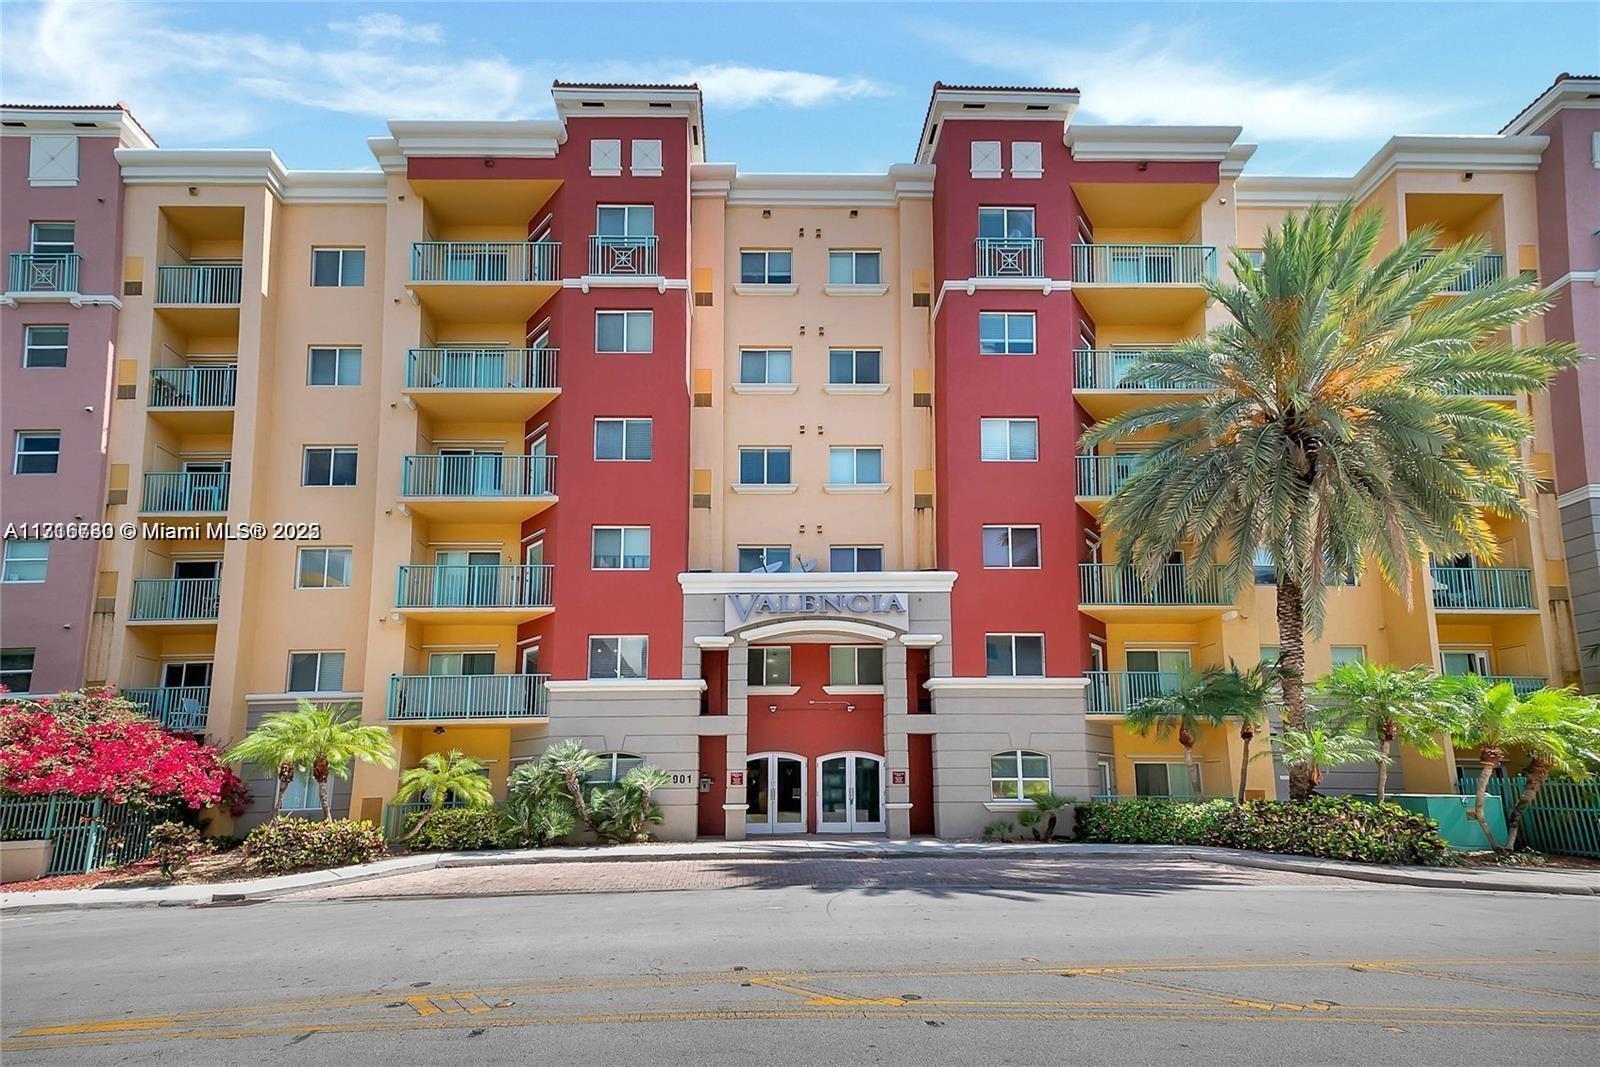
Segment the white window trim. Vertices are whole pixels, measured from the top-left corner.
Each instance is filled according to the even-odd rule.
[[[751,383],[735,382],[730,388],[733,393],[741,395],[794,395],[797,391],[799,386],[795,383]]]
[[[1040,463],[1040,420],[1036,417],[1022,417],[992,416],[990,417],[980,417],[980,440],[979,461],[986,463]],[[987,459],[982,454],[982,433],[984,423],[1006,423],[1007,443],[1007,456],[1003,459]],[[1011,456],[1011,441],[1010,436],[1011,426],[1016,423],[1030,423],[1034,429],[1034,444],[1035,456],[1030,459],[1018,459]]]
[[[366,284],[365,257],[366,246],[313,246],[311,250],[309,288],[363,288]],[[315,284],[315,270],[317,252],[339,252],[339,281],[333,285],[319,286]],[[343,280],[343,266],[345,254],[351,252],[361,252],[363,257],[363,279],[361,285],[344,285]]]
[[[829,682],[822,688],[831,695],[865,695],[885,692],[885,686],[881,684],[875,685],[856,682],[846,683],[835,683],[832,679],[832,655],[834,650],[843,648],[852,650],[858,654],[854,656],[853,675],[859,680],[859,651],[867,649],[878,650],[880,658],[880,671],[884,668],[883,646],[878,644],[835,644],[829,646]]]
[[[16,430],[13,437],[13,464],[12,475],[16,477],[35,477],[59,475],[63,451],[62,430]],[[21,459],[24,455],[31,456],[39,456],[54,455],[56,462],[56,469],[52,471],[36,471],[24,472],[19,469]],[[55,452],[24,452],[21,446],[24,437],[36,437],[53,435],[57,438]]]
[[[595,416],[594,421],[595,426],[593,446],[594,462],[601,463],[650,463],[654,457],[653,426],[653,417],[619,416]],[[642,422],[650,424],[651,434],[651,457],[646,459],[632,459],[627,456],[627,425],[631,422]],[[603,422],[616,422],[622,424],[623,440],[623,454],[616,458],[602,458],[598,455],[599,445],[599,424]]]
[[[984,634],[986,649],[989,638],[1007,637],[1011,639],[1013,670],[1011,675],[984,675],[989,678],[1036,679],[1048,677],[1048,664],[1043,632],[994,632]],[[1039,674],[1015,674],[1016,658],[1016,638],[1038,638],[1040,643],[1041,670]]]
[[[1032,566],[1009,563],[1004,566],[993,565],[983,562],[983,569],[990,570],[1041,570],[1043,550],[1042,541],[1042,527],[1037,524],[985,524],[982,528],[983,533],[993,529],[1001,529],[1011,531],[1032,529],[1035,533],[1037,550],[1040,562]],[[980,559],[981,555],[982,543],[980,539]]]
[[[317,489],[345,489],[356,488],[359,484],[359,447],[354,445],[303,445],[302,452],[301,477],[300,488]],[[332,478],[333,462],[338,451],[349,451],[357,454],[357,481],[347,484],[330,482],[326,484],[305,483],[307,453],[313,450],[330,450],[336,454],[330,457],[330,479]]]
[[[70,352],[71,332],[70,324],[56,323],[29,323],[24,325],[23,334],[23,347],[22,368],[30,370],[66,370]],[[28,339],[30,332],[37,329],[58,329],[67,332],[67,343],[60,346],[52,345],[30,345]],[[61,365],[37,365],[28,363],[28,354],[35,348],[54,352],[59,349],[62,353],[63,361]]]
[[[628,559],[626,551],[626,531],[644,530],[647,540],[651,539],[651,526],[647,524],[599,524],[591,527],[591,539],[590,554],[592,571],[642,573],[650,570],[653,564],[653,543],[646,557],[646,564],[642,567],[625,566],[621,561]],[[613,530],[619,532],[618,553],[619,565],[614,567],[603,567],[595,564],[595,536],[602,530]]]
[[[633,309],[599,308],[595,310],[594,341],[594,350],[597,355],[654,355],[654,341],[655,335],[652,309]],[[604,349],[600,348],[600,324],[602,316],[620,315],[624,316],[623,333],[623,344],[627,345],[629,317],[639,315],[648,316],[651,324],[650,331],[651,348],[639,350],[624,347],[618,350]]]
[[[598,641],[613,640],[618,642],[617,663],[617,674],[605,676],[588,676],[586,680],[602,682],[636,683],[648,678],[649,644],[649,636],[644,634],[592,634],[587,636],[586,647],[586,674],[592,662],[593,642]],[[642,642],[644,675],[638,677],[624,676],[620,673],[623,659],[621,641],[636,640]]]
[[[1033,800],[1025,792],[1027,782],[1045,781],[1048,787],[1047,792],[1053,793],[1053,761],[1048,753],[1036,749],[1021,748],[997,751],[990,754],[991,803],[1025,805],[1029,807],[1035,807]],[[1018,797],[1001,797],[994,794],[992,785],[997,779],[993,774],[992,760],[997,756],[1015,756],[1017,761],[1017,774],[1011,778],[1001,778],[997,780],[1016,782]],[[1022,760],[1025,755],[1045,758],[1047,766],[1046,776],[1042,779],[1036,776],[1027,776],[1022,773]]]
[[[307,346],[306,375],[306,387],[311,388],[358,388],[363,384],[360,380],[363,369],[363,350],[361,345],[340,345],[314,344]],[[357,382],[353,384],[343,384],[337,381],[326,383],[318,383],[311,380],[314,354],[318,352],[334,352],[335,379],[337,379],[340,366],[346,353],[354,352],[357,368]],[[237,360],[237,355],[232,358]]]
[[[779,451],[788,452],[790,459],[790,481],[786,483],[759,482],[755,483],[745,483],[741,481],[733,483],[736,487],[749,491],[762,491],[791,492],[798,486],[793,480],[793,451],[791,446],[768,446],[751,445],[737,447],[735,458],[736,469],[742,473],[742,457],[746,451],[760,451],[764,453]],[[767,472],[768,460],[763,458],[763,473]]]
[[[873,384],[860,384],[828,383],[823,389],[824,394],[850,396],[878,396],[885,395],[889,390],[890,386],[888,382]]]
[[[353,588],[354,574],[353,546],[337,546],[303,545],[296,547],[295,562],[295,588],[316,591],[332,590],[337,591],[347,591]],[[324,568],[323,572],[324,584],[315,586],[302,584],[301,580],[303,572],[301,561],[302,554],[309,552],[324,552]],[[328,553],[343,552],[349,555],[348,579],[346,584],[334,586],[326,584],[328,573],[326,562]]]
[[[798,292],[798,285],[794,283],[741,283],[734,284],[733,289],[737,295],[754,297],[767,296],[792,296]]]
[[[6,585],[43,584],[48,580],[48,568],[52,543],[49,539],[28,538],[5,540],[3,550],[0,550],[0,582]],[[5,577],[5,570],[11,563],[32,563],[44,565],[45,575],[37,579],[17,579]],[[13,559],[10,553],[11,546],[21,544],[38,544],[44,546],[44,556],[38,557]]]
[[[344,649],[291,649],[287,652],[285,683],[285,695],[319,695],[326,696],[344,692],[343,686],[345,681],[343,674],[348,665],[348,651]],[[292,681],[294,656],[317,655],[316,682],[320,687],[323,674],[323,658],[330,655],[340,655],[344,658],[341,670],[341,688],[336,690],[318,688],[307,690],[295,690],[287,688]]]
[[[1036,357],[1039,352],[1037,312],[1002,309],[979,310],[979,319],[978,354],[985,358],[999,358],[1016,357],[1027,358]],[[1012,340],[1010,325],[1013,317],[1025,316],[1033,321],[1033,352],[1015,352],[1009,351],[993,353],[983,353],[982,347],[981,318],[985,315],[1004,315],[1006,327],[1004,340],[1008,350]]]

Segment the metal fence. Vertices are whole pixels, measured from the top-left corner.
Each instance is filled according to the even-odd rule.
[[[158,271],[156,303],[174,305],[236,305],[240,303],[242,288],[242,265],[159,265]]]
[[[432,803],[425,801],[402,803],[391,803],[384,806],[382,829],[385,839],[392,842],[399,838],[407,828],[406,821],[412,815],[430,808]],[[454,799],[445,801],[444,808],[465,807],[463,803]]]
[[[455,242],[414,242],[412,246],[411,280],[415,282],[462,282],[495,283],[547,282],[559,279],[559,242],[513,242],[459,241]]]
[[[1542,852],[1600,858],[1600,781],[1578,783],[1546,781],[1523,815],[1521,835],[1528,845]],[[1526,785],[1525,777],[1508,777],[1497,774],[1489,780],[1489,793],[1499,796],[1508,820],[1513,807]],[[1463,773],[1458,778],[1458,792],[1463,795],[1475,795],[1479,775]]]
[[[82,798],[58,794],[39,797],[6,797],[0,800],[0,835],[8,840],[49,839],[54,843],[48,875],[87,873],[109,865],[127,864],[145,858],[150,852],[149,832],[152,826],[168,817],[166,813],[109,802],[99,798]]]

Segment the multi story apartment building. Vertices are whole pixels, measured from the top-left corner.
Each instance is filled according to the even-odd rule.
[[[1349,196],[1385,210],[1389,246],[1419,226],[1440,226],[1442,243],[1481,234],[1493,250],[1460,283],[1462,291],[1513,268],[1549,276],[1544,176],[1555,134],[1515,130],[1491,137],[1396,137],[1351,178],[1251,178],[1238,127],[1114,127],[1076,121],[1076,90],[936,86],[912,161],[873,175],[752,175],[705,159],[700,93],[691,86],[556,85],[554,121],[391,123],[372,173],[288,172],[270,152],[124,149],[123,287],[107,515],[140,533],[104,544],[96,584],[116,604],[100,672],[170,724],[226,743],[297,698],[358,703],[365,719],[393,730],[403,767],[456,748],[484,760],[497,794],[517,764],[570,737],[605,755],[604,778],[647,760],[674,775],[660,795],[666,837],[857,831],[972,836],[1046,789],[1065,795],[1183,793],[1189,788],[1177,742],[1131,735],[1121,714],[1189,668],[1253,663],[1276,653],[1271,575],[1234,596],[1177,555],[1154,582],[1122,569],[1099,517],[1142,442],[1079,455],[1079,434],[1096,420],[1185,391],[1127,388],[1122,375],[1139,352],[1199,334],[1222,319],[1200,287],[1288,212]],[[1547,396],[1496,397],[1533,418],[1528,454],[1542,476],[1529,520],[1496,520],[1497,558],[1432,561],[1406,596],[1367,576],[1334,590],[1310,671],[1358,657],[1496,676],[1533,688],[1578,677],[1556,487],[1565,431]],[[1219,729],[1197,739],[1204,791],[1278,795],[1281,773],[1266,760],[1243,766],[1239,738]],[[399,771],[361,766],[333,795],[337,810],[382,817]],[[1453,791],[1457,760],[1402,756],[1396,788]],[[259,779],[251,817],[270,810],[275,780]],[[296,785],[286,807],[317,805]]]
[[[123,292],[119,270],[123,199],[116,149],[155,147],[125,107],[97,107],[0,107],[0,241],[7,255],[5,288],[0,300],[0,437],[6,454],[0,476],[0,527],[7,527],[0,587],[0,683],[14,692],[51,693],[83,682],[95,600],[98,544],[30,528],[35,523],[95,522],[103,518],[117,323]]]

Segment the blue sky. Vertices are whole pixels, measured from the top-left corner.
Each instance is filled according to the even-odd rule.
[[[1592,74],[1600,64],[1600,6],[1594,3],[1272,4],[729,3],[575,4],[481,3],[25,3],[7,1],[1,10],[0,95],[8,102],[104,103],[124,99],[163,146],[269,146],[295,168],[372,168],[364,138],[383,133],[387,118],[548,118],[550,80],[698,80],[705,90],[710,157],[748,171],[872,171],[910,158],[933,81],[1077,85],[1083,121],[1234,124],[1259,146],[1252,173],[1337,174],[1353,172],[1391,133],[1494,133],[1562,70]]]

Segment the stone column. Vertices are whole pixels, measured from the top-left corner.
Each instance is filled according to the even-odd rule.
[[[743,777],[747,772],[748,741],[748,645],[744,640],[735,640],[727,651],[727,707],[728,727],[726,753],[726,767],[720,788],[724,790],[725,840],[743,840],[746,836],[747,795]],[[730,784],[737,780],[739,785]]]
[[[910,832],[909,748],[907,719],[910,711],[907,695],[907,647],[895,637],[886,643],[883,654],[884,702],[884,733],[886,819],[888,832],[891,838],[909,838]],[[902,784],[895,784],[897,771]]]

